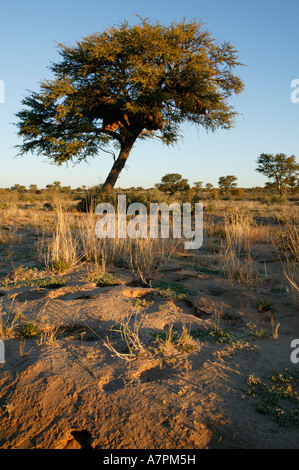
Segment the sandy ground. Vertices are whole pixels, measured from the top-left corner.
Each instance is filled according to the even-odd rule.
[[[38,336],[21,341],[16,337],[5,339],[6,362],[0,365],[0,448],[5,449],[194,449],[299,448],[298,426],[280,427],[273,416],[257,413],[252,397],[246,395],[247,379],[251,374],[261,378],[285,368],[299,367],[290,362],[291,340],[299,336],[299,315],[284,293],[275,288],[278,264],[269,263],[267,280],[261,289],[250,288],[240,284],[233,284],[217,273],[213,273],[213,265],[201,271],[186,268],[186,263],[173,262],[169,270],[153,275],[151,289],[133,284],[131,272],[115,268],[110,270],[120,281],[120,285],[100,287],[82,280],[82,273],[74,272],[64,287],[49,289],[35,287],[0,288],[4,308],[13,303],[21,309],[25,319],[59,333],[53,342],[42,343]],[[209,328],[214,325],[229,331],[248,343],[217,344],[196,339],[192,340],[192,350],[181,350],[172,343],[165,348],[165,343],[155,341],[158,333],[173,331],[180,334],[184,326],[190,331]],[[132,330],[139,324],[138,336],[144,351],[130,362],[112,353],[104,344],[108,336],[112,344],[121,354],[126,353],[124,341],[110,328],[122,322],[126,323],[130,317]],[[183,300],[176,301],[168,300],[157,294],[155,286],[158,281],[181,282],[192,293]],[[256,302],[265,297],[275,306],[271,313],[257,311]],[[267,338],[253,339],[248,323],[267,330]],[[145,308],[138,308],[132,304],[137,298],[153,303]],[[273,339],[273,327],[279,324],[278,339]]]

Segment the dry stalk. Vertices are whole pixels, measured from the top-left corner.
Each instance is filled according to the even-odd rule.
[[[132,361],[138,356],[145,353],[145,350],[139,338],[139,333],[140,323],[135,318],[133,329],[129,326],[130,318],[125,322],[120,322],[118,328],[112,327],[111,331],[120,333],[121,337],[125,342],[128,349],[128,352],[123,353],[116,350],[107,336],[105,341],[104,339],[104,345],[116,356],[128,362]]]

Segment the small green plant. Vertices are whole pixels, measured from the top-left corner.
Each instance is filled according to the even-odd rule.
[[[135,300],[130,300],[129,303],[130,303],[136,308],[142,308],[146,309],[153,305],[154,303],[154,301],[147,301],[144,299],[133,299]]]
[[[251,376],[250,374],[247,380],[247,384],[251,387],[259,386],[261,383],[261,382],[260,378],[256,378],[253,373],[252,375],[251,373]]]
[[[161,351],[164,355],[168,355],[172,353],[173,348],[182,352],[189,352],[199,348],[186,326],[184,325],[181,333],[175,332],[173,330],[173,324],[169,328],[168,332],[158,332],[155,338],[155,342],[158,346],[159,351]]]
[[[263,312],[268,312],[273,310],[273,304],[269,303],[266,299],[261,299],[256,305],[257,310],[262,313]]]
[[[13,337],[17,329],[18,328],[23,317],[22,310],[24,307],[24,303],[21,308],[21,306],[15,303],[15,295],[11,301],[10,305],[3,305],[3,301],[4,300],[0,299],[0,338],[4,338]]]
[[[187,289],[183,284],[175,282],[162,282],[157,285],[156,289],[157,293],[163,297],[168,300],[176,301],[185,299],[188,295],[192,295],[195,293],[194,292]]]
[[[68,265],[65,260],[59,259],[52,264],[52,268],[54,271],[63,272],[67,270],[69,266]]]
[[[249,326],[250,334],[253,338],[254,339],[263,339],[267,337],[268,335],[268,333],[266,329],[262,327],[259,330],[258,328],[255,324],[249,323],[247,324],[248,328]]]
[[[196,349],[199,349],[198,345],[196,345],[192,336],[186,326],[184,325],[181,333],[176,343],[176,347],[182,352],[189,352]]]
[[[1,282],[1,284],[7,287],[39,287],[52,288],[61,287],[65,285],[67,278],[55,276],[46,270],[40,270],[37,268],[28,268],[20,266],[7,275]]]
[[[246,394],[254,399],[256,409],[259,413],[274,416],[279,426],[284,426],[299,425],[299,399],[297,391],[295,389],[299,384],[299,370],[290,371],[289,369],[285,369],[282,373],[274,373],[264,381],[252,374],[248,377],[247,382],[249,389],[245,390]]]
[[[104,287],[114,285],[119,285],[119,281],[118,280],[113,274],[109,273],[101,272],[103,273],[90,273],[88,277],[89,282],[95,283],[98,287]]]
[[[21,328],[18,333],[18,336],[21,338],[30,338],[34,337],[38,335],[38,331],[37,327],[34,323],[28,322],[26,322]]]
[[[57,288],[65,286],[66,282],[66,278],[63,278],[51,276],[44,279],[33,285],[36,285],[43,288],[49,288],[49,289],[53,288]]]
[[[249,343],[247,341],[237,337],[237,336],[227,330],[221,328],[217,328],[213,327],[206,329],[198,329],[191,331],[192,337],[200,340],[205,342],[209,341],[215,344],[242,344],[244,345]]]
[[[155,335],[155,341],[158,343],[172,343],[176,342],[179,338],[179,334],[177,332],[173,332],[173,325],[170,325],[168,332],[160,331]]]

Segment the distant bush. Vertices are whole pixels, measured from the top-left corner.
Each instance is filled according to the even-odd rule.
[[[115,196],[114,192],[108,196],[104,195],[102,189],[102,185],[93,187],[87,189],[84,195],[80,197],[79,201],[76,207],[78,211],[83,212],[94,212],[97,205],[103,202],[108,202],[114,205],[116,200],[116,196]]]
[[[244,196],[245,192],[243,188],[235,188],[231,190],[231,194],[236,197],[239,198],[245,197]]]
[[[97,187],[94,187],[87,190],[85,195],[81,197],[77,206],[77,210],[84,212],[94,211],[97,205],[103,202],[107,202],[112,204],[116,209],[118,202],[118,194],[122,194],[126,196],[126,201],[127,207],[133,203],[141,203],[145,205],[148,211],[150,208],[150,203],[157,203],[159,204],[168,201],[168,196],[164,194],[157,189],[153,189],[143,190],[135,188],[126,190],[115,191],[109,196],[104,195],[100,186]]]
[[[214,188],[211,192],[211,199],[215,200],[219,200],[220,199],[220,195],[219,190],[215,189]]]
[[[148,211],[150,210],[150,205],[151,203],[155,203],[159,204],[168,201],[168,195],[164,194],[157,189],[151,189],[147,190],[144,190],[144,192],[140,192],[135,190],[131,191],[125,191],[124,193],[126,196],[127,207],[131,204],[137,202],[141,203],[145,205]]]
[[[262,195],[258,197],[259,202],[261,202],[263,204],[267,204],[271,203],[271,197],[267,195]]]
[[[211,200],[209,200],[206,206],[206,210],[210,212],[214,212],[216,207],[215,208],[215,203]]]
[[[285,204],[288,202],[288,197],[284,194],[280,196],[276,195],[278,196],[272,196],[271,201],[272,203]]]

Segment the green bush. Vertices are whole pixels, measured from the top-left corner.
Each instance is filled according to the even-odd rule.
[[[103,202],[107,202],[113,205],[116,211],[117,210],[118,200],[118,194],[126,195],[126,203],[127,207],[131,204],[136,202],[144,204],[149,212],[151,202],[152,203],[157,203],[159,204],[168,201],[168,196],[156,189],[141,190],[135,189],[121,190],[120,192],[114,191],[111,195],[107,196],[103,194],[101,186],[97,186],[87,190],[84,196],[80,198],[77,206],[77,210],[84,212],[94,211],[97,205]]]
[[[94,212],[97,205],[103,202],[107,202],[112,203],[114,206],[116,201],[116,196],[114,192],[108,196],[104,195],[102,191],[102,185],[96,186],[88,189],[85,193],[80,199],[76,207],[78,211],[83,212]]]

